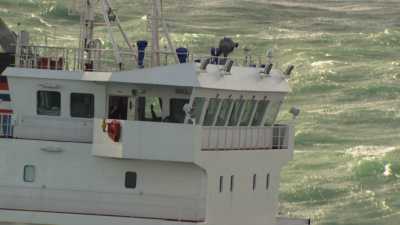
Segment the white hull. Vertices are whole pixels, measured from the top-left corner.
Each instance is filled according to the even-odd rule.
[[[224,152],[225,158],[220,158],[221,153],[205,151],[197,155],[196,164],[190,163],[143,160],[130,160],[92,156],[92,144],[12,139],[0,139],[0,209],[5,210],[0,216],[0,221],[9,221],[15,223],[75,225],[104,224],[160,224],[167,225],[171,223],[197,224],[206,222],[213,225],[242,224],[252,220],[252,224],[275,225],[276,206],[279,180],[279,169],[291,156],[290,150],[269,151],[254,151],[252,155],[245,151]],[[137,189],[131,190],[124,188],[124,174],[127,170],[138,172]],[[24,165],[36,165],[36,179],[34,183],[23,182]],[[235,192],[229,191],[229,183],[230,169],[235,171]],[[251,178],[253,173],[257,173],[260,178],[256,191],[251,189]],[[220,175],[225,175],[224,188],[222,194],[217,190]],[[269,171],[271,175],[269,191],[265,189],[265,171]],[[249,164],[241,164],[240,161],[253,161],[253,171],[247,171]],[[244,211],[248,213],[249,217],[237,216]],[[45,151],[47,149],[59,149],[60,152]],[[202,168],[211,168],[205,172]],[[214,221],[206,220],[213,217]]]
[[[2,218],[3,222],[0,221],[0,225],[12,225],[16,223],[20,224],[35,225],[39,224],[42,225],[112,225],[160,225],[204,225],[208,223],[196,223],[180,221],[169,221],[134,218],[96,215],[69,214],[61,213],[36,212],[28,211],[4,210],[0,210],[0,218]],[[311,221],[307,219],[294,219],[277,217],[277,225],[310,225]]]
[[[0,139],[0,209],[24,210],[81,214],[124,216],[170,220],[203,221],[205,216],[206,183],[202,184],[205,178],[204,172],[198,167],[192,164],[136,160],[125,160],[95,157],[91,155],[91,144],[73,143],[62,143],[42,141],[33,141],[13,139]],[[138,173],[137,189],[128,189],[124,187],[125,171],[134,171]],[[34,165],[36,169],[36,178],[34,183],[27,183],[23,181],[24,165]],[[46,148],[59,148],[63,152],[52,152],[42,151]],[[4,220],[0,216],[0,221]]]
[[[75,214],[57,213],[39,212],[28,211],[6,210],[0,210],[0,216],[1,220],[0,225],[9,225],[17,223],[20,224],[29,224],[52,225],[162,225],[186,225],[201,224],[199,223],[195,223],[176,221],[157,220],[136,218],[123,217],[109,216],[93,215]]]

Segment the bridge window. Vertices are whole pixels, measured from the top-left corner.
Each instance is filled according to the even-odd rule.
[[[162,111],[162,99],[158,97],[139,97],[138,102],[138,116],[140,121],[159,121],[159,123],[162,119],[161,117]]]
[[[24,182],[34,182],[35,180],[35,166],[31,165],[25,165],[24,168],[23,178]]]
[[[126,188],[135,189],[137,185],[137,173],[135,172],[126,172],[125,175],[125,186]]]
[[[125,120],[127,119],[128,103],[128,97],[124,96],[109,96],[108,118],[111,119]]]
[[[272,126],[274,124],[281,106],[282,102],[283,101],[276,100],[275,101],[271,101],[271,103],[266,113],[266,120],[265,125],[268,126]]]
[[[228,119],[231,108],[231,107],[233,100],[231,99],[224,99],[222,102],[221,108],[217,119],[216,126],[225,126],[227,119]]]
[[[75,93],[71,93],[71,98],[70,109],[71,117],[88,118],[93,118],[94,116],[94,96],[93,94]]]
[[[61,95],[59,92],[53,91],[38,91],[37,94],[37,114],[39,115],[54,116],[60,116],[61,114]]]
[[[238,124],[240,115],[241,114],[244,103],[244,100],[240,99],[236,100],[235,100],[234,104],[229,121],[229,126],[236,126]]]
[[[203,125],[206,126],[212,126],[214,121],[214,119],[218,110],[219,106],[221,100],[216,98],[213,98],[209,100],[209,103],[207,111],[205,116]]]
[[[200,97],[196,97],[194,100],[192,107],[192,116],[195,120],[196,124],[200,124],[199,123],[203,109],[205,102],[205,98]]]
[[[247,100],[245,103],[244,107],[244,111],[241,119],[240,126],[248,126],[249,124],[254,111],[254,109],[256,102],[255,100]]]
[[[170,102],[170,113],[169,117],[167,121],[169,122],[178,123],[183,123],[186,116],[186,114],[183,109],[184,105],[189,103],[189,99],[171,99]]]
[[[270,186],[270,176],[269,172],[266,176],[266,189],[268,190]]]
[[[260,126],[262,122],[264,116],[269,103],[269,101],[263,100],[262,100],[258,102],[257,108],[252,122],[252,126]]]

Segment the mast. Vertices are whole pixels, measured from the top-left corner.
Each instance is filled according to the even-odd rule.
[[[97,60],[92,60],[97,50],[100,54],[101,43],[94,39],[94,28],[96,24],[95,18],[97,13],[95,11],[97,2],[101,4],[101,10],[106,28],[108,32],[108,36],[112,46],[115,59],[121,70],[123,67],[121,49],[116,42],[112,27],[116,26],[119,30],[124,40],[132,54],[135,60],[137,60],[134,47],[130,42],[128,37],[122,28],[118,16],[115,14],[113,9],[109,0],[80,0],[81,4],[80,16],[80,22],[81,26],[78,58],[80,63],[80,68],[85,70],[85,60],[94,61],[99,61]],[[152,11],[150,19],[151,37],[152,35],[151,42],[151,66],[153,67],[160,66],[161,62],[160,37],[160,28],[165,37],[169,48],[169,52],[165,52],[166,56],[172,54],[176,63],[180,62],[175,52],[175,48],[170,36],[167,24],[164,19],[162,13],[162,0],[151,0],[152,4]],[[97,42],[96,46],[92,45]]]
[[[80,37],[79,46],[78,61],[82,70],[84,67],[83,63],[84,59],[84,53],[88,45],[93,39],[94,27],[95,19],[94,4],[93,0],[81,0],[81,6],[82,8],[80,14]]]
[[[151,65],[152,67],[159,66],[160,66],[160,47],[159,43],[160,39],[159,30],[159,21],[161,17],[160,13],[161,11],[161,4],[160,0],[152,0],[152,11],[151,22],[152,42],[152,52]]]
[[[179,62],[178,56],[175,52],[175,48],[171,39],[166,21],[163,17],[162,12],[162,0],[152,0],[152,10],[151,21],[152,43],[152,56],[151,65],[154,66],[160,66],[160,32],[159,30],[161,26],[161,28],[165,37],[166,38],[169,49],[169,54],[172,54],[176,63],[178,64]],[[167,52],[164,54],[168,54]]]

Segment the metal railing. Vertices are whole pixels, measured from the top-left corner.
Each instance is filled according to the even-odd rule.
[[[13,129],[14,127],[13,122],[13,118],[12,114],[0,113],[0,138],[12,138],[13,136]]]
[[[121,51],[122,60],[121,65],[115,62],[113,51],[104,49],[92,49],[84,51],[84,52],[79,49],[75,48],[51,47],[43,46],[22,46],[19,52],[16,56],[16,66],[23,68],[46,69],[68,71],[91,71],[108,72],[133,69],[137,67],[136,60],[136,56],[130,52],[126,51]]]
[[[289,129],[290,128],[286,125],[275,125],[274,127],[273,125],[272,142],[272,149],[287,149],[288,147]]]
[[[282,149],[288,149],[289,145],[289,126],[283,125],[279,125],[271,127],[203,127],[202,148],[203,151],[219,151],[242,150],[259,150]]]
[[[77,48],[56,47],[42,46],[21,46],[17,52],[15,66],[23,68],[46,69],[68,71],[93,71],[104,72],[123,71],[142,68],[148,68],[152,67],[151,63],[152,51],[145,51],[142,64],[138,62],[138,54],[128,50],[121,50],[122,61],[121,64],[116,62],[113,49],[87,49],[83,51]],[[204,60],[210,59],[211,64],[223,65],[229,59],[234,61],[234,65],[238,66],[257,67],[262,67],[265,62],[265,57],[252,56],[234,57],[225,58],[199,54],[195,54],[189,53],[185,63],[199,63]],[[159,53],[161,66],[177,64],[176,59],[176,54],[168,51],[163,51]]]

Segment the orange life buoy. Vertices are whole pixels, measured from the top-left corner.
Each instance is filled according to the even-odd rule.
[[[107,131],[110,138],[115,142],[119,142],[121,134],[121,126],[120,122],[116,120],[113,120],[107,124]]]

